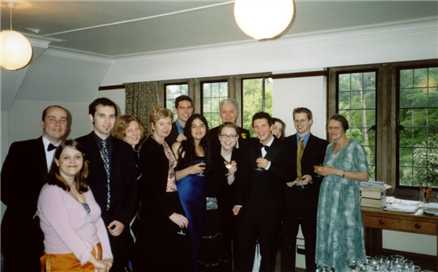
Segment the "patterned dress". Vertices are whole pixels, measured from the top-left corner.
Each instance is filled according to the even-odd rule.
[[[317,265],[334,268],[336,272],[350,271],[349,265],[352,261],[363,260],[365,257],[364,238],[361,209],[360,206],[360,195],[359,182],[346,179],[339,176],[331,175],[324,177],[320,190],[318,206],[317,225],[316,260]],[[345,171],[362,172],[368,172],[367,159],[366,154],[362,146],[353,140],[349,140],[349,142],[340,150],[336,153],[333,152],[334,145],[330,144],[327,148],[324,162],[324,166],[331,166]]]

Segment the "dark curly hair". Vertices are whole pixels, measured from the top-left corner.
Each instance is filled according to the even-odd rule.
[[[195,159],[196,158],[196,154],[195,150],[194,141],[191,131],[193,122],[196,120],[200,120],[205,125],[206,129],[206,135],[201,139],[200,144],[203,148],[207,156],[208,148],[208,142],[207,137],[208,129],[208,123],[204,116],[200,115],[202,114],[195,113],[188,119],[185,125],[184,130],[184,134],[187,139],[188,140],[182,141],[182,142],[180,147],[178,151],[180,155],[184,152],[185,153],[184,158],[185,161],[191,161]]]

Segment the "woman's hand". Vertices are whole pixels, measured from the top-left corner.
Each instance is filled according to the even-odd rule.
[[[314,169],[315,173],[316,173],[322,176],[334,175],[338,175],[339,171],[343,171],[341,170],[339,170],[333,167],[325,166],[315,166]]]
[[[110,270],[108,269],[106,263],[102,260],[98,260],[92,255],[91,254],[89,262],[94,266],[96,272],[106,272]]]
[[[189,173],[192,174],[198,174],[202,173],[205,169],[206,165],[204,162],[200,162],[200,163],[195,164],[189,167]]]
[[[237,169],[237,164],[234,160],[229,163],[227,163],[225,162],[227,170],[228,170],[228,175],[234,175],[236,173]]]
[[[181,228],[187,228],[189,223],[187,218],[184,216],[180,214],[176,213],[172,213],[169,217],[169,218],[172,222],[176,224]]]
[[[111,268],[113,263],[113,259],[104,259],[103,261],[106,266],[106,271],[107,271],[109,272]]]

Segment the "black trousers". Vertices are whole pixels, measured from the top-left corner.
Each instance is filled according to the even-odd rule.
[[[300,224],[304,238],[305,244],[305,249],[306,271],[315,271],[316,267],[315,262],[316,231],[316,216],[309,216],[305,217],[293,217],[285,218],[282,227],[281,252],[281,272],[295,272],[296,260],[295,261],[296,253],[296,239],[298,232]]]
[[[275,271],[276,253],[277,249],[278,233],[280,229],[280,219],[278,216],[271,214],[263,219],[264,213],[259,213],[260,216],[252,217],[243,215],[238,227],[238,244],[237,242],[238,249],[236,261],[236,271],[243,272],[251,272],[253,264],[256,244],[258,240],[260,246],[261,259],[260,272],[271,272]]]
[[[132,238],[129,232],[129,227],[125,227],[122,233],[116,237],[108,234],[110,239],[111,249],[114,257],[113,264],[110,270],[112,272],[124,272],[126,267],[128,266],[128,260],[132,259],[132,256],[129,256],[132,254],[134,245]]]
[[[1,250],[3,261],[3,271],[6,272],[22,271],[31,272],[40,272],[40,258],[44,253],[43,238],[43,234],[39,226],[39,221],[37,217],[33,219],[15,218],[9,214],[5,214],[1,228]]]

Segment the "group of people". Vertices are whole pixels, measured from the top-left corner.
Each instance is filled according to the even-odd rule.
[[[75,140],[67,139],[72,121],[69,111],[60,105],[50,105],[42,113],[43,135],[36,139],[14,142],[11,146],[2,168],[1,200],[7,207],[2,223],[2,254],[5,271],[234,271],[253,272],[256,248],[261,252],[260,271],[275,271],[277,251],[281,251],[281,271],[295,271],[296,236],[300,225],[304,236],[306,257],[306,269],[314,272],[317,266],[332,268],[336,271],[349,271],[349,264],[363,259],[365,256],[358,181],[368,180],[366,155],[364,149],[355,141],[347,137],[348,122],[342,115],[334,115],[328,120],[327,129],[330,143],[313,135],[311,131],[313,116],[309,109],[301,107],[293,109],[293,118],[296,134],[284,137],[285,123],[262,111],[252,116],[252,127],[255,137],[251,139],[249,131],[236,125],[239,113],[237,104],[232,98],[221,101],[219,107],[222,124],[210,130],[204,116],[195,112],[190,96],[183,95],[175,99],[176,121],[170,109],[154,107],[149,114],[150,133],[148,137],[140,120],[132,115],[119,115],[117,105],[108,98],[97,98],[89,106],[89,113],[93,128],[92,132]]]

